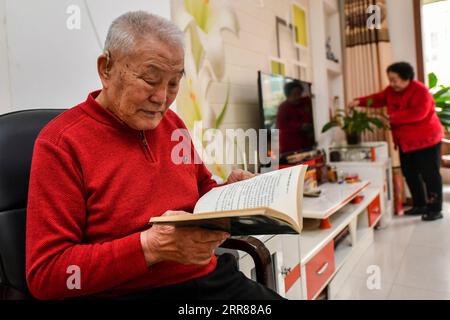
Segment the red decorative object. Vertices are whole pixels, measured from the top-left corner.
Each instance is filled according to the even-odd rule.
[[[403,216],[404,214],[404,209],[403,205],[404,199],[403,200],[404,188],[404,184],[403,177],[400,171],[401,170],[396,169],[393,174],[394,194],[394,200],[395,208],[394,206],[395,214],[399,216]]]
[[[372,147],[371,150],[371,161],[374,162],[376,161],[376,154],[375,147]]]
[[[356,197],[350,202],[353,204],[357,204],[361,203],[364,199],[364,196],[360,195]]]
[[[321,230],[325,230],[333,228],[332,227],[332,225],[329,218],[321,220],[320,225],[320,227],[319,227]]]
[[[368,207],[368,213],[369,225],[370,227],[374,226],[375,223],[381,214],[381,207],[380,196],[377,196]]]

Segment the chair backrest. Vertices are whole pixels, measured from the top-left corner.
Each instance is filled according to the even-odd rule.
[[[0,116],[0,284],[10,286],[23,292],[28,292],[25,274],[25,237],[26,217],[29,177],[34,143],[39,133],[45,125],[65,110],[59,109],[35,109],[9,113]]]

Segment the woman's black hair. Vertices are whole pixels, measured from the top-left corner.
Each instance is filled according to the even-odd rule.
[[[302,89],[301,90],[302,93],[304,90],[303,86],[301,82],[297,80],[294,80],[294,81],[286,83],[286,84],[284,87],[284,92],[286,97],[289,97],[294,89],[298,88]]]
[[[414,68],[409,63],[405,62],[398,62],[400,63],[395,63],[389,66],[387,70],[387,72],[397,73],[401,79],[406,80],[413,80],[415,76]]]

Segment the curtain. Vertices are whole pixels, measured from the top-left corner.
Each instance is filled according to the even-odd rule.
[[[385,0],[342,0],[344,5],[345,33],[345,74],[346,100],[350,101],[355,98],[368,95],[383,90],[388,84],[388,80],[386,74],[386,69],[392,62],[392,49],[390,41],[387,19],[387,9]],[[388,141],[393,168],[397,168],[394,172],[394,192],[397,196],[395,199],[395,213],[402,214],[403,210],[402,206],[404,198],[404,186],[401,172],[398,168],[400,163],[398,150],[395,149],[391,133],[389,130],[377,130],[372,133],[367,133],[362,137],[363,141]],[[379,28],[369,28],[368,23],[374,13],[368,9],[371,5],[376,5],[379,13]],[[382,109],[367,109],[371,115],[386,113],[386,108]]]
[[[363,96],[383,90],[388,84],[386,73],[386,69],[392,62],[392,50],[389,35],[387,19],[387,9],[385,0],[344,0],[345,38],[345,58],[346,100],[350,101],[358,97]],[[388,141],[392,147],[392,139],[390,133],[386,130],[377,130],[373,133],[369,132],[363,135],[363,141]],[[386,113],[385,109],[378,110],[368,109],[369,114]],[[379,26],[372,29],[368,28],[368,21],[373,23],[380,22]],[[367,12],[371,5],[377,6],[375,11]],[[391,147],[391,154],[394,159],[395,151]],[[379,21],[375,18],[379,12]]]

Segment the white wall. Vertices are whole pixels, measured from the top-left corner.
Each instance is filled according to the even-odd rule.
[[[340,129],[334,129],[325,133],[321,133],[323,126],[330,121],[330,108],[334,110],[333,99],[335,96],[339,97],[339,104],[338,109],[344,109],[344,93],[342,67],[342,54],[339,10],[339,5],[337,0],[314,0],[310,2],[310,16],[314,17],[310,23],[313,36],[312,48],[313,62],[313,72],[314,76],[313,83],[313,88],[315,96],[315,120],[316,138],[318,143],[321,148],[327,149],[332,142],[336,142],[342,140],[343,136]],[[331,39],[332,51],[339,60],[337,64],[326,59],[326,41],[329,36]]]
[[[388,19],[391,41],[393,52],[393,61],[405,61],[411,63],[413,67],[417,70],[417,59],[415,43],[414,15],[413,4],[413,0],[386,0],[388,11]]]
[[[25,0],[0,0],[0,20],[7,18],[5,27],[0,32],[0,82],[6,81],[6,86],[0,86],[0,113],[23,109],[38,108],[69,108],[83,101],[88,93],[100,87],[96,69],[96,58],[101,53],[108,26],[114,18],[127,11],[141,9],[146,10],[170,18],[170,3],[166,0],[86,0],[41,0],[37,1]],[[81,10],[81,28],[77,30],[69,30],[65,24],[70,15],[66,12],[69,5],[77,5]],[[9,58],[5,60],[4,40],[6,36],[8,41],[6,45],[7,49],[6,53]],[[90,24],[88,12],[89,7],[95,25]],[[8,66],[9,74],[10,99],[8,93]],[[96,31],[100,39],[100,44],[97,39]]]
[[[10,91],[9,72],[8,55],[7,46],[6,17],[5,10],[6,0],[0,0],[0,113],[9,111],[11,103],[10,102]]]
[[[226,31],[222,31],[225,49],[226,69],[225,82],[229,82],[231,86],[230,97],[230,107],[225,116],[223,128],[259,128],[259,107],[257,77],[257,71],[270,72],[270,57],[277,57],[276,42],[275,17],[279,17],[290,22],[291,3],[296,3],[308,9],[309,0],[266,0],[262,1],[256,0],[218,0],[235,11],[240,28],[239,35],[236,36]],[[294,57],[293,36],[286,28],[280,27],[280,37],[281,59],[287,62],[286,70],[288,76],[297,77],[290,65]],[[218,114],[222,108],[226,93],[226,84],[222,82],[216,82],[211,85],[208,97],[211,106]],[[310,57],[303,57],[311,69]],[[314,39],[309,37],[310,41]]]

